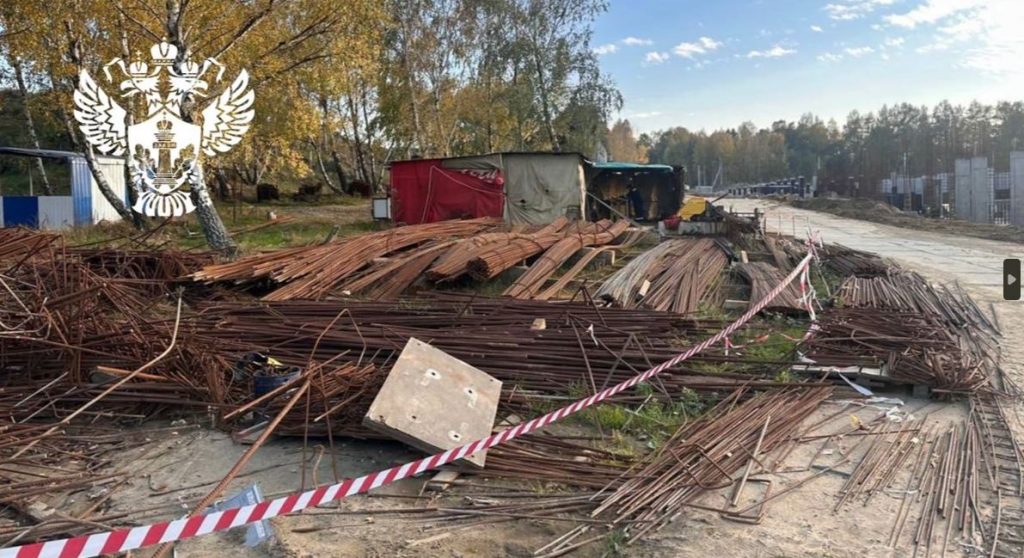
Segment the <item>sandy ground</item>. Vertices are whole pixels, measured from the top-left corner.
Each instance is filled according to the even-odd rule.
[[[439,502],[419,495],[426,477],[402,481],[364,496],[343,500],[338,506],[272,520],[277,540],[250,550],[241,545],[244,529],[203,537],[177,545],[177,556],[307,557],[474,556],[531,556],[533,551],[568,530],[572,523],[519,520],[463,529],[425,522],[414,514],[396,514],[395,509],[465,502],[460,495],[446,493]],[[899,501],[898,494],[878,494],[865,506],[858,501],[834,513],[835,497],[844,479],[841,475],[825,474],[772,503],[760,525],[733,523],[706,512],[687,513],[666,529],[621,552],[629,556],[844,557],[909,555],[906,543],[893,552],[886,544]],[[739,211],[750,211],[757,205],[768,211],[768,229],[801,235],[808,228],[821,231],[825,240],[886,255],[936,281],[959,280],[986,310],[995,307],[1003,333],[1006,372],[1024,386],[1024,313],[1018,303],[1001,301],[1001,260],[1006,257],[1024,257],[1024,246],[896,228],[748,200],[725,201]],[[187,424],[175,435],[168,435],[126,458],[135,478],[114,497],[115,510],[131,510],[141,523],[181,516],[224,475],[246,448],[219,432]],[[301,488],[303,453],[301,440],[274,439],[258,452],[242,477],[231,484],[228,494],[256,481],[267,498]],[[419,455],[398,443],[339,441],[333,451],[340,476],[353,476],[411,460]],[[906,398],[902,411],[933,424],[957,421],[966,417],[964,404],[939,404]],[[817,416],[825,416],[845,408],[839,418],[822,427],[822,434],[848,428],[853,414],[866,422],[886,409],[862,408],[841,401],[824,404]],[[331,451],[325,448],[314,477],[307,468],[305,485],[333,481]],[[784,468],[804,468],[819,447],[813,443],[798,447],[784,462]],[[811,474],[799,471],[770,475],[776,492]],[[606,556],[612,548],[602,543],[580,551],[576,556]],[[711,506],[723,506],[723,494],[709,494],[704,503]],[[830,450],[819,457],[817,464],[830,464]],[[307,462],[313,463],[317,448],[307,450]],[[949,556],[959,555],[964,548],[950,548]],[[141,510],[160,507],[148,517]],[[1017,435],[1024,433],[1019,420],[1015,425]],[[57,507],[74,503],[52,502]]]

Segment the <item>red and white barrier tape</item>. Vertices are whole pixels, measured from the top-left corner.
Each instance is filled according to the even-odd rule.
[[[83,558],[122,552],[168,542],[174,542],[229,529],[262,520],[293,513],[331,501],[362,493],[430,470],[537,430],[628,389],[722,341],[741,327],[776,297],[809,266],[813,256],[813,248],[784,281],[723,330],[686,351],[637,376],[562,408],[485,438],[409,463],[338,483],[252,505],[138,527],[0,549],[0,558]]]

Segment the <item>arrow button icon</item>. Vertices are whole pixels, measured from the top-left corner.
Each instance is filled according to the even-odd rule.
[[[1008,258],[1004,259],[1003,270],[1003,292],[1005,300],[1020,300],[1021,296],[1021,286],[1020,282],[1021,274],[1021,259]]]

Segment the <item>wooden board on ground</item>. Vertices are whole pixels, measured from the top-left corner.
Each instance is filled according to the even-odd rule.
[[[491,434],[501,393],[501,382],[481,371],[413,337],[407,343],[363,420],[365,426],[427,452],[440,452],[477,440]],[[484,467],[486,451],[481,451],[466,457],[463,461],[478,467]]]

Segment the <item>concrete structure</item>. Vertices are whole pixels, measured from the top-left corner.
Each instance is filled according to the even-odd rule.
[[[1017,226],[1024,226],[1024,152],[1020,151],[1010,152],[1010,167],[1009,171],[1010,177],[1010,223]]]

